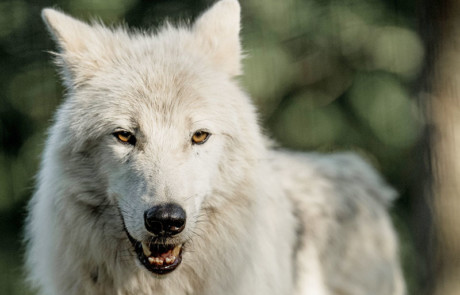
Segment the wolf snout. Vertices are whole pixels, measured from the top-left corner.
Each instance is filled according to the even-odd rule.
[[[149,209],[144,212],[144,220],[145,228],[151,233],[157,236],[164,236],[162,237],[172,236],[178,234],[183,231],[185,227],[186,219],[186,213],[182,207],[176,204],[172,203],[157,205]]]

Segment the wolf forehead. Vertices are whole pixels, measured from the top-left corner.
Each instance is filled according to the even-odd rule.
[[[71,126],[84,126],[88,129],[93,129],[96,125],[100,132],[107,133],[118,127],[134,130],[137,129],[147,133],[160,127],[168,126],[192,132],[204,127],[213,131],[227,133],[233,128],[238,128],[238,113],[229,110],[237,111],[244,97],[238,87],[224,77],[219,77],[213,70],[199,65],[200,71],[193,67],[190,60],[183,62],[172,57],[165,56],[157,59],[153,53],[148,58],[139,61],[140,56],[127,57],[124,65],[114,63],[106,68],[93,72],[93,76],[82,84],[72,89],[67,96],[63,116]],[[226,118],[228,124],[222,125],[222,118]],[[217,84],[222,86],[217,89],[213,86]]]
[[[58,63],[61,67],[64,75],[64,80],[69,87],[74,87],[86,83],[98,73],[107,73],[118,69],[129,74],[134,72],[152,75],[174,68],[170,73],[215,71],[211,76],[223,74],[231,77],[240,74],[240,61],[241,57],[239,37],[240,23],[240,8],[237,0],[224,0],[217,3],[213,9],[206,12],[191,26],[175,26],[167,24],[155,32],[130,32],[124,27],[110,29],[99,23],[87,24],[54,9],[44,9],[42,13],[43,18],[49,30],[56,41],[60,50],[58,54]],[[157,67],[158,71],[153,71],[152,66]]]
[[[121,115],[139,116],[147,110],[154,111],[164,115],[176,111],[200,109],[204,111],[210,105],[215,116],[229,114],[228,110],[237,108],[251,103],[232,78],[240,73],[241,54],[239,37],[240,23],[240,8],[236,0],[221,0],[210,10],[201,15],[193,25],[185,26],[175,26],[167,24],[155,32],[130,31],[125,27],[108,28],[100,23],[87,24],[54,9],[43,9],[42,16],[59,49],[56,55],[65,85],[69,88],[65,110],[77,104],[78,108],[84,107],[88,112],[86,116],[104,109],[116,111]]]
[[[70,64],[73,57],[66,53],[58,55],[64,65],[64,71],[71,71],[64,78],[74,89],[79,90],[86,87],[91,87],[124,95],[131,93],[142,96],[186,98],[182,93],[189,93],[188,97],[195,98],[199,96],[206,96],[206,90],[212,90],[212,87],[205,87],[210,83],[222,83],[227,76],[210,64],[204,53],[195,53],[193,47],[194,40],[188,36],[181,37],[183,29],[166,28],[158,33],[145,36],[141,33],[131,33],[126,29],[109,30],[104,28],[107,34],[116,40],[107,40],[107,47],[102,51],[90,48],[84,55],[79,55],[76,65]],[[176,42],[170,42],[170,38],[189,39],[190,43],[184,40],[182,46]],[[117,35],[128,38],[125,43],[120,36]]]
[[[58,63],[62,67],[64,82],[73,90],[72,94],[78,98],[82,96],[92,98],[105,98],[109,101],[117,102],[122,107],[133,107],[129,100],[133,100],[140,105],[141,110],[147,104],[159,110],[165,111],[174,109],[182,104],[186,107],[193,107],[194,102],[211,103],[216,96],[222,96],[222,93],[215,93],[213,85],[218,84],[227,84],[227,88],[235,88],[232,84],[227,82],[227,75],[210,63],[204,52],[198,52],[192,33],[186,28],[175,28],[169,25],[156,33],[129,32],[126,28],[111,29],[98,25],[94,29],[98,34],[106,36],[91,43],[87,41],[87,47],[83,52],[77,54],[66,50],[58,54]],[[174,38],[183,42],[173,42]]]
[[[172,123],[176,125],[185,124],[190,125],[194,122],[203,120],[214,121],[214,119],[232,116],[228,109],[232,109],[235,100],[241,100],[238,88],[224,77],[219,77],[219,73],[199,62],[194,67],[192,58],[186,59],[183,55],[178,57],[170,52],[161,56],[154,49],[150,55],[144,51],[140,50],[138,55],[131,51],[132,56],[123,57],[123,61],[117,60],[91,73],[92,77],[87,79],[84,83],[72,88],[67,98],[68,107],[73,109],[67,118],[73,115],[75,110],[85,110],[85,114],[79,114],[81,118],[93,118],[84,120],[84,124],[94,124],[94,119],[99,119],[98,124],[118,124],[122,127],[132,126],[142,128],[139,122],[149,123]],[[218,89],[212,86],[218,84],[226,86]],[[116,51],[120,53],[125,49],[121,47]],[[130,122],[128,124],[116,122]]]

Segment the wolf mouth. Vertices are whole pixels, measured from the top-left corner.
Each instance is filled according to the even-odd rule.
[[[152,242],[147,242],[149,243],[139,241],[133,238],[125,228],[125,231],[137,255],[137,258],[146,269],[156,274],[160,274],[160,275],[169,273],[176,269],[182,261],[182,244],[177,245],[169,244],[164,244]]]
[[[164,243],[157,243],[153,240],[146,242],[139,241],[132,237],[132,236],[127,229],[125,223],[120,207],[118,207],[119,212],[123,227],[126,234],[136,253],[138,259],[146,269],[153,273],[161,275],[169,273],[175,270],[182,262],[182,255],[183,245],[181,244],[176,245]]]

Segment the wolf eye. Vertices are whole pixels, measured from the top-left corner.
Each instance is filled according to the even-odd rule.
[[[114,136],[122,143],[128,144],[135,145],[136,141],[136,140],[135,136],[131,133],[127,131],[121,130],[123,131],[118,131],[113,133]]]
[[[195,132],[192,137],[192,143],[195,144],[201,144],[205,143],[210,136],[210,133],[209,133],[205,131],[200,130]]]

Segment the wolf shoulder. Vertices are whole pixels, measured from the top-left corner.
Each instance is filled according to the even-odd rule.
[[[298,227],[297,257],[301,258],[307,253],[309,245],[316,249],[321,266],[325,287],[334,294],[358,294],[399,295],[404,294],[404,282],[399,266],[397,237],[388,212],[388,208],[396,196],[396,192],[383,179],[372,166],[359,156],[353,153],[320,154],[316,153],[300,153],[274,150],[271,154],[271,165],[284,194],[292,204]],[[298,282],[306,281],[311,272],[298,267]],[[298,294],[304,294],[301,290]]]
[[[340,207],[343,211],[350,210],[358,203],[379,209],[385,209],[389,207],[397,196],[396,191],[387,184],[374,167],[357,154],[352,152],[334,153],[330,154],[295,152],[283,150],[275,150],[270,152],[270,162],[277,179],[285,192],[295,202],[307,202],[318,203],[327,202],[329,207]]]
[[[293,152],[281,150],[271,151],[271,167],[284,196],[292,203],[298,222],[304,226],[306,231],[317,237],[316,242],[318,247],[329,246],[333,239],[335,245],[355,239],[376,240],[387,236],[390,248],[394,247],[394,235],[388,210],[396,196],[396,191],[388,185],[375,169],[360,156],[351,152],[326,154]],[[352,245],[342,245],[346,248]]]

